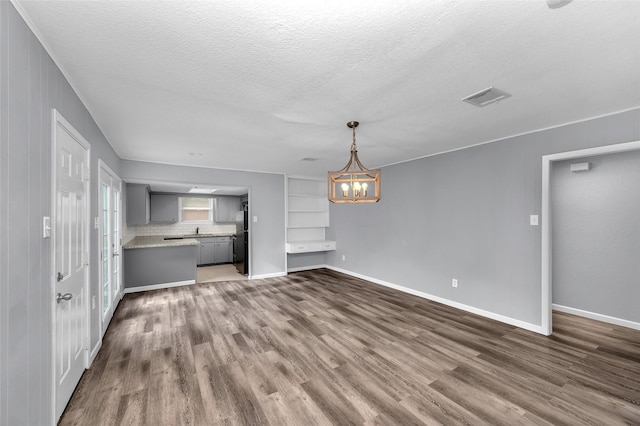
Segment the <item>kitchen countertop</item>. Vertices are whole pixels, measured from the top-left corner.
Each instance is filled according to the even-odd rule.
[[[184,246],[199,245],[197,238],[226,237],[231,237],[236,234],[224,233],[217,233],[215,234],[200,234],[178,235],[154,236],[138,236],[123,246],[124,249],[126,249],[160,247],[175,247]],[[176,238],[166,240],[165,238]]]
[[[192,246],[196,246],[200,244],[198,240],[194,238],[189,238],[170,240],[165,240],[163,236],[138,236],[123,246],[123,249],[149,248],[160,247],[169,247]]]
[[[235,235],[235,233],[231,233],[227,232],[225,233],[209,233],[205,234],[201,233],[197,234],[192,234],[184,235],[181,237],[186,238],[196,238],[217,237],[230,237]],[[167,237],[180,237],[180,235],[176,236],[164,236]]]

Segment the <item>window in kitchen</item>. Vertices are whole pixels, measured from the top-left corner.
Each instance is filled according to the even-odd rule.
[[[213,221],[213,198],[195,197],[180,197],[180,221],[188,223],[209,223]]]

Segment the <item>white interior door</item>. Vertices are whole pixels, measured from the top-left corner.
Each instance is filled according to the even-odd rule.
[[[101,285],[102,333],[104,333],[122,296],[121,273],[121,204],[121,179],[105,164],[100,161],[100,229]]]
[[[56,420],[61,416],[85,368],[86,358],[87,299],[89,258],[88,236],[89,230],[88,218],[89,146],[59,115],[54,114],[55,179],[54,188],[54,238],[55,296],[55,336],[54,340],[55,356],[55,408]]]

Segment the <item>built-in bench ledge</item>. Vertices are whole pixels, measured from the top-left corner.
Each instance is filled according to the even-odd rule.
[[[316,240],[312,241],[291,241],[286,243],[286,253],[303,253],[312,252],[329,251],[336,250],[336,242],[327,240]]]

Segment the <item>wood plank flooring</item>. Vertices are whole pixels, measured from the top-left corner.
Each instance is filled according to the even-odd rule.
[[[640,332],[560,313],[554,313],[554,335],[546,337],[327,270],[294,273],[282,278],[205,284],[126,295],[114,317],[92,368],[86,371],[59,424],[64,425],[418,425],[426,424],[469,425],[640,425]]]

